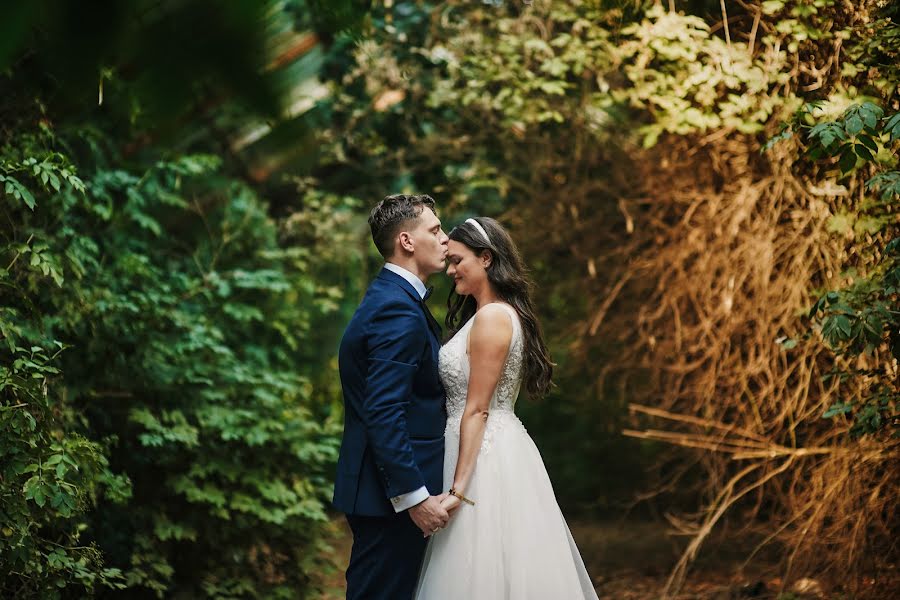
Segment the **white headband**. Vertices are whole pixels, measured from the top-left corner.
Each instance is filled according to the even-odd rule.
[[[473,218],[467,218],[466,223],[472,224],[481,234],[484,238],[489,247],[491,243],[490,239],[486,231],[481,224],[480,224]]]

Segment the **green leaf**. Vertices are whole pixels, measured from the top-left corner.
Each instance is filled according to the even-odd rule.
[[[7,194],[14,196],[14,197],[23,201],[29,209],[34,210],[36,202],[30,191],[17,180],[10,176],[0,176],[0,181],[5,181],[6,183],[5,189]]]
[[[842,172],[846,173],[852,170],[855,166],[858,158],[850,148],[846,148],[841,154],[838,165]]]
[[[826,122],[815,125],[809,130],[808,137],[814,143],[816,139],[826,149],[830,148],[836,141],[841,141],[847,138],[845,131],[841,126],[833,122]]]
[[[839,415],[843,415],[852,412],[852,402],[847,402],[845,403],[836,403],[831,406],[822,416],[822,418],[832,418]]]
[[[870,130],[875,128],[879,119],[883,116],[883,109],[879,106],[870,102],[864,102],[859,109],[859,113],[866,127],[870,129]]]
[[[769,15],[773,15],[777,13],[783,9],[785,5],[785,0],[765,0],[761,5],[761,9],[764,14]]]
[[[885,171],[874,176],[866,182],[866,188],[872,190],[881,192],[881,199],[886,202],[895,196],[900,197],[900,171]]]
[[[865,146],[861,144],[854,144],[853,147],[855,154],[862,159],[870,161],[874,160],[874,157],[871,151]]]
[[[862,131],[864,124],[863,120],[857,115],[853,115],[845,121],[845,129],[849,135],[855,135]]]
[[[837,329],[843,334],[845,338],[849,338],[851,331],[851,324],[849,319],[844,315],[839,315],[834,318]]]
[[[814,302],[808,314],[808,318],[814,318],[817,313],[824,307],[826,299],[824,295]]]
[[[891,143],[900,139],[900,111],[889,118],[884,126],[883,130],[890,134]]]
[[[835,215],[831,215],[826,222],[826,230],[831,233],[845,234],[852,230],[853,222],[853,216],[845,212],[840,213]]]
[[[878,147],[877,143],[872,136],[866,135],[861,135],[857,137],[857,141],[865,146],[873,153],[878,153]],[[872,160],[871,158],[868,160]]]

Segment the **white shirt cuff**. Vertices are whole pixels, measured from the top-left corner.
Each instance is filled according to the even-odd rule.
[[[398,495],[390,499],[396,513],[399,513],[408,509],[420,503],[429,497],[430,495],[426,487],[423,486],[418,489],[408,493]]]

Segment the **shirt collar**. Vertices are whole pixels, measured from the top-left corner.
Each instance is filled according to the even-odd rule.
[[[404,268],[392,263],[385,263],[384,268],[399,275],[409,282],[414,287],[420,298],[424,298],[427,288],[420,278]]]

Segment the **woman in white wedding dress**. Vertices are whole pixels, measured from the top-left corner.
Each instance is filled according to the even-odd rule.
[[[438,369],[447,394],[448,419],[445,434],[444,485],[450,492],[442,502],[452,515],[448,525],[431,536],[415,593],[418,600],[565,600],[598,599],[558,504],[540,454],[513,409],[522,384],[532,396],[541,396],[549,390],[552,368],[532,306],[529,283],[519,254],[507,232],[493,218],[468,219],[450,233],[447,274],[455,281],[447,321],[453,336],[440,350]]]

